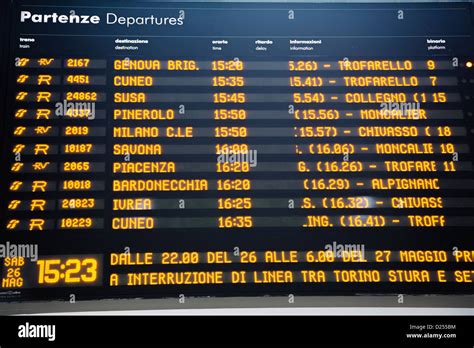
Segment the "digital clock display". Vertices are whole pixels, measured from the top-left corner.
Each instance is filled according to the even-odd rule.
[[[388,4],[208,3],[130,2],[120,7],[110,3],[62,3],[52,0],[31,3],[20,0],[4,5],[2,49],[2,154],[1,178],[0,303],[65,300],[74,292],[77,301],[126,298],[215,297],[313,296],[371,294],[405,294],[472,295],[474,248],[474,177],[473,173],[474,119],[474,54],[471,4]]]
[[[93,258],[77,259],[73,258],[69,258],[63,261],[60,259],[55,259],[39,260],[36,262],[38,267],[38,283],[43,284],[72,283],[93,283],[97,281],[98,261]]]

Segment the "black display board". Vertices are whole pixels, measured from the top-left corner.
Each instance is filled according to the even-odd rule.
[[[2,95],[1,244],[3,253],[0,302],[66,300],[73,294],[79,300],[122,298],[211,297],[385,294],[472,294],[474,179],[472,171],[474,52],[471,4],[462,3],[430,4],[365,4],[89,2],[66,3],[46,1],[34,3],[17,1],[1,14],[6,28],[2,43],[5,91]]]

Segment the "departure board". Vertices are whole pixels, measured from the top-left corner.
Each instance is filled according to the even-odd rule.
[[[67,4],[47,0],[39,2],[17,1],[3,14],[5,21],[2,107],[1,226],[1,302],[64,300],[88,300],[140,298],[306,296],[399,294],[472,295],[474,248],[474,177],[473,172],[474,118],[474,52],[472,8],[470,3],[424,4],[371,4],[247,3],[79,2]]]

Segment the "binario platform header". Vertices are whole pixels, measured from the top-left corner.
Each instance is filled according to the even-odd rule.
[[[67,14],[58,14],[57,12],[46,14],[33,13],[29,11],[21,11],[20,16],[20,22],[43,24],[49,23],[58,24],[90,24],[95,25],[99,24],[103,21],[100,15],[76,14],[76,11],[72,10]],[[124,25],[127,27],[138,25],[175,26],[180,26],[184,24],[184,11],[179,11],[178,16],[174,17],[167,17],[151,15],[146,17],[140,16],[135,17],[131,16],[120,16],[114,13],[106,13],[105,18],[105,23],[108,25]]]

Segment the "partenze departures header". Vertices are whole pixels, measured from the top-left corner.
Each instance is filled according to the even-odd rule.
[[[101,23],[101,17],[97,15],[80,15],[72,11],[68,14],[59,14],[55,12],[50,14],[42,14],[32,13],[29,11],[21,11],[20,18],[20,22],[38,23],[40,24],[47,23],[70,24],[91,24],[96,25]],[[112,13],[106,13],[106,25],[125,25],[128,27],[136,25],[179,26],[184,25],[184,11],[179,11],[179,16],[175,17],[157,17],[153,15],[145,17],[140,16],[136,17],[129,16],[125,17]]]

